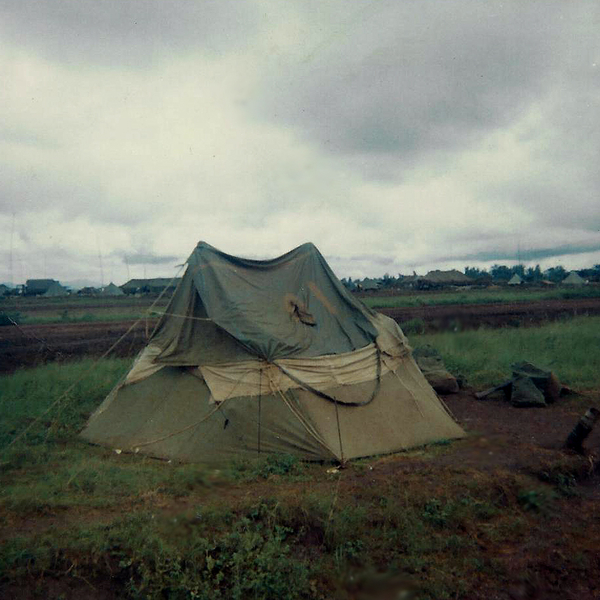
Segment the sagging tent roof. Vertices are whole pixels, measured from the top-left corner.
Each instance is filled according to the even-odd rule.
[[[260,261],[230,256],[201,241],[188,260],[188,269],[172,301],[172,305],[158,325],[153,341],[164,349],[159,358],[172,364],[198,364],[215,358],[213,336],[206,338],[206,330],[225,332],[228,336],[219,343],[228,347],[226,355],[229,361],[229,353],[257,356],[269,361],[284,357],[308,357],[352,351],[373,342],[377,333],[369,318],[372,312],[349,294],[313,244],[305,244],[276,259]],[[209,319],[209,323],[192,319],[172,318],[172,313],[188,315],[190,310],[197,319]]]
[[[336,460],[390,452],[441,439],[451,439],[464,435],[433,391],[414,362],[404,336],[394,321],[372,311],[347,292],[313,244],[305,244],[278,258],[261,261],[230,256],[201,241],[188,260],[186,272],[150,340],[124,381],[114,389],[87,424],[82,436],[89,441],[161,457],[198,462],[219,462],[235,457],[251,457],[263,452],[286,452],[311,460]]]

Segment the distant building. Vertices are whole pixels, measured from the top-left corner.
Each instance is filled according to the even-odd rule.
[[[56,283],[60,285],[59,282],[53,279],[27,279],[25,286],[25,295],[40,295],[45,294],[52,285]]]
[[[100,290],[99,288],[95,288],[90,286],[86,286],[77,291],[77,295],[82,296],[94,296],[99,294]]]
[[[454,269],[452,270],[444,271],[438,270],[430,271],[424,276],[417,279],[416,286],[421,289],[429,289],[438,288],[446,286],[457,286],[472,285],[473,281],[463,273]]]
[[[567,277],[561,282],[563,285],[578,286],[586,285],[586,281],[575,271],[571,271]]]
[[[47,297],[58,297],[65,296],[69,294],[69,290],[63,286],[57,281],[54,281],[42,296]]]
[[[0,296],[3,296],[7,294],[10,290],[10,288],[4,284],[0,284]]]
[[[515,273],[508,282],[508,285],[519,285],[523,284],[523,281],[521,277],[516,273]]]
[[[159,293],[168,288],[173,289],[177,286],[181,279],[182,278],[169,279],[171,278],[154,278],[150,279],[131,279],[120,287],[123,292],[127,294],[142,293]]]
[[[364,278],[358,285],[359,289],[363,291],[374,291],[380,289],[380,282],[374,279],[368,278]]]
[[[100,295],[105,296],[123,296],[124,294],[123,290],[111,282],[105,287],[101,290]]]

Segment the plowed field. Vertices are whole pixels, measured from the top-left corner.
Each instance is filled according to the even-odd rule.
[[[118,356],[133,356],[143,347],[156,322],[153,318],[147,322],[143,320],[136,324],[134,320],[95,322],[61,323],[38,325],[5,326],[0,328],[0,372],[9,372],[21,367],[35,366],[51,360],[67,360],[84,356],[100,356],[121,338],[125,336],[111,354]],[[401,324],[418,319],[423,330],[430,331],[473,328],[484,326],[494,327],[532,325],[564,317],[600,314],[600,297],[568,300],[552,300],[498,304],[472,304],[442,305],[381,309],[381,312],[393,318]]]

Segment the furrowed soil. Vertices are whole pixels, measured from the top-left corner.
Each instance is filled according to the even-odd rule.
[[[26,324],[0,327],[0,372],[10,372],[20,367],[32,367],[54,360],[68,360],[84,356],[101,356],[125,334],[124,338],[112,355],[117,356],[133,356],[144,346],[157,321],[153,318],[144,319],[133,327],[135,321],[131,319],[119,321],[110,320],[102,321],[102,306],[97,303],[88,306],[76,305],[78,311],[96,309],[99,320],[44,324]],[[566,300],[525,301],[500,304],[464,304],[393,308],[378,309],[401,324],[417,322],[421,332],[468,329],[482,327],[527,326],[571,316],[600,315],[600,298],[579,298]],[[124,311],[124,304],[114,301],[103,310]],[[137,310],[150,306],[150,302],[146,300],[144,304],[139,303],[132,306]]]

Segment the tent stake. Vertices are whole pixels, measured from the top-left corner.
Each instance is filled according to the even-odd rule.
[[[594,426],[600,417],[600,411],[592,406],[586,412],[580,419],[569,435],[565,443],[565,447],[579,453],[584,453],[583,443],[586,438],[591,432]]]

